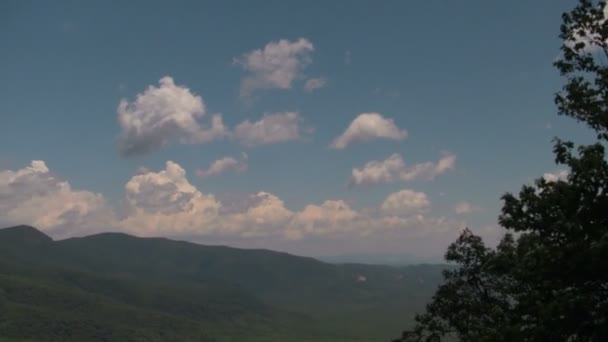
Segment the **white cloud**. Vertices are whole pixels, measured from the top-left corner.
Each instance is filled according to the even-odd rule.
[[[232,205],[236,210],[225,210],[223,204],[212,195],[202,193],[188,181],[185,170],[178,164],[168,161],[164,170],[134,176],[125,187],[129,211],[120,223],[123,229],[134,234],[146,236],[206,236],[253,237],[276,235],[292,216],[292,212],[286,209],[281,199],[274,195],[266,192],[261,192],[246,196],[244,206]]]
[[[294,81],[299,78],[303,77],[302,72],[304,68],[312,62],[311,54],[314,50],[313,44],[307,39],[301,38],[295,41],[283,40],[269,42],[264,48],[254,50],[244,54],[239,58],[235,59],[235,63],[239,65],[248,72],[247,76],[241,81],[241,96],[246,97],[252,95],[253,92],[260,89],[290,89]]]
[[[408,168],[406,168],[399,174],[399,178],[403,181],[411,181],[417,179],[425,179],[429,180],[435,178],[435,177],[453,169],[456,161],[456,155],[445,153],[436,163],[431,162],[427,162],[419,164],[416,164]]]
[[[187,180],[185,171],[179,165],[168,161],[165,170],[136,175],[126,184],[126,197],[130,210],[120,223],[123,229],[134,234],[148,236],[222,236],[228,238],[269,238],[295,240],[326,236],[366,236],[370,234],[404,229],[404,234],[418,237],[436,234],[438,228],[442,233],[451,227],[457,229],[460,225],[450,226],[444,218],[425,217],[431,205],[425,193],[405,190],[389,195],[378,209],[364,210],[355,210],[342,200],[328,200],[319,205],[311,203],[298,211],[289,210],[277,195],[262,191],[257,193],[237,196],[224,202],[217,199],[212,195],[204,195]]]
[[[288,241],[325,238],[348,239],[352,242],[362,237],[381,236],[398,233],[401,238],[432,239],[461,228],[461,223],[427,215],[430,203],[425,194],[409,190],[405,190],[389,195],[379,207],[358,210],[339,199],[325,201],[320,204],[308,204],[298,211],[291,211],[277,195],[262,191],[223,202],[211,194],[204,194],[189,181],[185,170],[175,162],[168,161],[163,169],[158,171],[142,168],[126,183],[122,212],[118,215],[107,206],[102,196],[91,192],[73,190],[68,183],[54,178],[43,161],[34,161],[30,166],[16,171],[0,171],[0,224],[7,225],[26,223],[38,227],[56,237],[82,235],[100,231],[117,230],[141,236],[161,236],[191,239],[202,238],[215,239],[224,238],[228,241],[251,241],[261,237],[265,241]]]
[[[304,90],[308,92],[312,92],[317,89],[319,89],[325,86],[327,82],[325,78],[321,77],[319,78],[312,78],[307,80],[304,85]]]
[[[284,203],[278,196],[265,192],[259,192],[259,193],[248,196],[247,202],[251,205],[245,210],[229,214],[222,217],[222,228],[224,234],[238,235],[245,237],[250,237],[276,235],[281,235],[280,230],[286,225],[293,215],[293,213],[285,207]]]
[[[453,210],[455,214],[462,215],[469,214],[480,210],[480,208],[467,201],[460,201],[453,206]]]
[[[568,174],[569,176],[569,171],[567,170],[556,170],[558,171],[544,173],[543,177],[546,182],[552,182],[563,181],[567,180]]]
[[[426,194],[422,192],[417,192],[409,189],[405,189],[388,195],[382,204],[381,209],[387,213],[396,214],[419,213],[428,211],[430,207],[430,202]]]
[[[185,170],[175,162],[167,161],[165,169],[158,172],[152,171],[134,176],[125,184],[125,193],[128,209],[126,217],[119,223],[124,229],[138,235],[177,235],[186,233],[195,234],[208,234],[216,232],[218,228],[214,224],[218,216],[221,204],[213,195],[207,195],[203,194],[187,180]]]
[[[207,177],[219,175],[229,171],[233,171],[239,173],[245,172],[247,170],[248,166],[247,162],[248,158],[247,154],[243,153],[240,159],[228,156],[215,161],[206,170],[202,169],[197,170],[196,173],[199,177]]]
[[[372,161],[368,162],[361,168],[353,168],[350,183],[354,185],[363,185],[394,182],[399,173],[406,168],[405,162],[399,154],[393,154],[383,161]]]
[[[336,138],[329,147],[336,149],[343,149],[353,143],[369,141],[375,139],[385,139],[401,141],[407,138],[407,131],[398,128],[392,119],[385,118],[381,115],[377,113],[362,113],[353,120],[343,134]]]
[[[420,179],[430,180],[444,173],[453,169],[455,165],[456,156],[445,152],[437,162],[426,162],[407,166],[400,154],[393,154],[386,159],[381,161],[373,161],[367,162],[362,168],[353,168],[350,181],[350,185],[370,185],[382,183],[389,183],[397,181],[401,181],[405,182]]]
[[[296,213],[284,236],[290,239],[298,239],[308,235],[324,235],[330,233],[342,232],[351,230],[352,221],[358,218],[359,214],[354,210],[345,202],[341,200],[327,200],[319,206],[314,204],[308,205],[301,211]]]
[[[258,145],[278,143],[301,139],[302,130],[300,124],[302,120],[300,116],[297,112],[287,112],[283,113],[278,113],[266,114],[259,120],[253,123],[248,120],[242,122],[235,128],[234,133],[235,138],[243,145],[250,147]]]
[[[68,229],[72,235],[81,235],[108,228],[107,224],[113,219],[102,195],[87,191],[74,190],[69,183],[53,176],[43,160],[31,161],[30,166],[14,171],[8,170],[0,172],[0,224],[5,225],[30,224],[56,237],[64,237]]]
[[[172,78],[167,76],[159,79],[159,86],[150,86],[142,93],[138,95],[133,103],[125,99],[121,100],[117,110],[119,124],[122,130],[119,140],[119,150],[122,155],[129,156],[146,153],[157,150],[172,142],[178,141],[182,143],[205,143],[227,135],[227,131],[219,114],[213,115],[209,127],[202,125],[199,121],[206,113],[205,106],[201,97],[192,93],[188,88],[175,84]]]

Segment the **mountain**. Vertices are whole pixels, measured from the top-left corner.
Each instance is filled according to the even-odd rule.
[[[408,254],[387,254],[377,253],[375,254],[345,254],[321,256],[316,258],[322,261],[335,264],[354,263],[378,265],[404,266],[425,263],[429,263],[429,260],[425,260]]]
[[[397,335],[430,298],[441,279],[442,265],[427,265],[400,267],[356,264],[329,264],[314,259],[266,250],[249,250],[218,246],[208,246],[160,238],[140,238],[118,233],[106,233],[85,237],[55,241],[33,227],[19,226],[0,230],[0,336],[11,341],[242,341],[387,341]]]

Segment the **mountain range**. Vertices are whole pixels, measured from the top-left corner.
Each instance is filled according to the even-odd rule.
[[[267,250],[240,249],[222,246],[210,246],[159,238],[141,238],[119,233],[108,233],[56,241],[29,225],[0,229],[0,341],[291,341],[362,342],[389,341],[410,324],[415,314],[421,311],[442,279],[441,272],[446,265],[387,266],[362,264],[332,264],[305,257]]]

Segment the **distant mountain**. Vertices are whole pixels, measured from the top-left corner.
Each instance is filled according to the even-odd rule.
[[[346,254],[323,256],[316,257],[318,259],[325,262],[337,264],[354,263],[377,265],[404,266],[411,265],[415,265],[432,262],[432,260],[423,259],[409,254],[384,254],[378,253],[376,254]]]
[[[33,227],[19,226],[0,230],[0,337],[15,341],[325,341],[387,341],[399,333],[416,312],[421,310],[440,282],[442,266],[432,265],[397,267],[356,264],[333,265],[309,258],[266,250],[248,250],[219,246],[207,246],[159,238],[140,238],[118,233],[107,233],[58,241],[54,241]]]
[[[54,241],[49,237],[35,228],[30,226],[21,225],[19,226],[11,227],[0,230],[0,244],[5,245],[11,245],[13,242],[17,245],[21,246],[23,245],[32,246],[49,244]]]

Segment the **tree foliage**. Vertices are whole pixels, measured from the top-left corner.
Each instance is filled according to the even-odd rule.
[[[604,146],[608,136],[608,25],[604,2],[581,0],[572,11],[563,15],[560,37],[562,41],[561,54],[555,65],[565,79],[565,85],[555,98],[559,114],[569,116],[586,124],[595,131],[598,142],[578,148],[574,143],[556,138],[554,148],[555,162],[570,169],[567,178],[551,182],[540,177],[533,185],[524,185],[518,195],[507,193],[501,198],[504,202],[499,222],[508,232],[496,248],[486,248],[481,238],[466,230],[448,249],[445,260],[457,264],[457,268],[444,272],[444,284],[439,287],[425,313],[417,316],[415,326],[396,341],[439,341],[453,339],[466,341],[608,341],[608,167]]]

